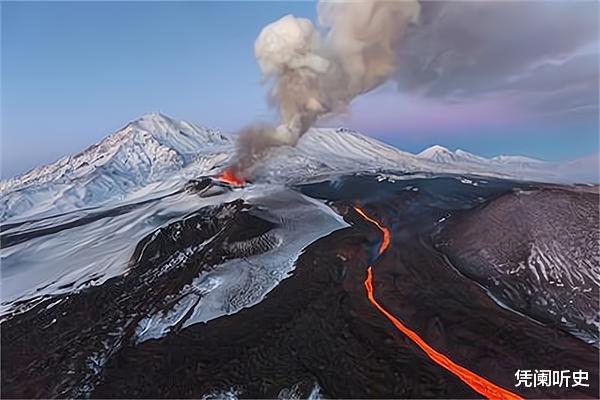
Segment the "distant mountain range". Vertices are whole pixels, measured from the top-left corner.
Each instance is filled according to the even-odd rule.
[[[528,157],[522,156],[502,155],[491,158],[485,158],[459,149],[453,152],[443,146],[435,145],[426,149],[417,155],[417,157],[428,159],[440,163],[477,163],[489,165],[494,163],[499,164],[519,164],[534,165],[544,163],[543,161]]]
[[[171,118],[159,113],[151,113],[141,117],[78,154],[62,158],[51,164],[36,168],[20,176],[0,182],[0,221],[16,221],[142,198],[179,186],[193,177],[214,174],[224,167],[234,152],[235,141],[233,136]],[[416,155],[402,151],[354,131],[341,128],[337,129],[312,129],[302,137],[296,148],[275,148],[268,160],[258,165],[253,174],[258,181],[289,182],[323,174],[365,171],[394,170],[405,172],[439,172],[486,175],[516,179],[552,182],[567,182],[594,183],[598,182],[597,159],[584,159],[562,164],[550,163],[523,156],[501,156],[486,158],[461,150],[451,151],[441,146],[433,146]]]

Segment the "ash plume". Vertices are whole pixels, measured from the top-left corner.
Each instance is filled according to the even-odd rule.
[[[278,109],[281,121],[279,126],[260,124],[251,125],[240,132],[233,169],[238,176],[246,176],[255,162],[264,156],[271,147],[287,145],[294,146],[302,135],[322,116],[343,111],[356,96],[369,91],[384,83],[395,72],[395,63],[398,59],[397,49],[409,24],[417,22],[420,8],[417,0],[392,1],[374,0],[358,1],[320,1],[317,6],[320,26],[327,32],[323,37],[310,20],[287,15],[263,28],[255,42],[255,55],[262,72],[264,81],[273,83],[269,99]]]

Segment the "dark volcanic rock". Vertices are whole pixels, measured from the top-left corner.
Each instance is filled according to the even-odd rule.
[[[538,189],[511,192],[497,198],[484,206],[453,216],[437,238],[437,248],[447,254],[458,269],[487,287],[493,296],[509,307],[545,323],[554,324],[597,346],[600,317],[598,313],[600,276],[599,229],[599,196],[596,188],[543,187]]]
[[[311,200],[291,191],[271,193],[251,204],[241,200],[197,210],[178,221],[163,226],[137,243],[125,274],[72,293],[44,299],[2,322],[2,397],[197,398],[229,393],[251,398],[306,397],[317,387],[326,398],[475,398],[482,397],[457,376],[433,360],[370,302],[365,289],[366,269],[372,267],[374,295],[380,305],[440,353],[479,376],[527,398],[598,398],[597,349],[566,332],[557,322],[542,324],[529,317],[530,308],[518,313],[489,296],[505,284],[505,260],[529,260],[528,239],[540,246],[562,236],[542,234],[554,230],[571,235],[564,248],[556,248],[552,261],[568,255],[577,266],[594,256],[587,247],[598,233],[585,234],[598,220],[588,216],[590,202],[597,201],[597,194],[554,188],[539,188],[507,181],[442,177],[381,182],[369,175],[313,184],[299,189],[313,195]],[[589,373],[589,387],[514,387],[517,369],[583,370]],[[464,249],[483,248],[495,257],[481,264],[458,261]],[[390,230],[390,246],[377,255],[382,236],[372,221],[354,211],[357,205]],[[554,287],[549,281],[542,286],[555,299],[567,298],[573,287],[564,284]],[[514,293],[515,304],[531,302],[527,286]],[[549,224],[535,224],[547,196],[551,198],[545,208]],[[594,305],[584,298],[574,298],[574,310]],[[573,210],[564,216],[554,208],[562,201]],[[288,263],[295,268],[285,269],[277,280],[266,279]],[[258,281],[238,279],[262,268]],[[333,215],[316,197],[326,199],[339,215]],[[516,187],[534,189],[529,195],[512,193]],[[481,226],[494,227],[500,236],[487,233]],[[212,292],[202,285],[208,281],[215,284]],[[194,318],[206,311],[211,318]],[[261,292],[255,303],[246,301]],[[340,215],[352,226],[341,224]],[[571,280],[578,278],[570,268]],[[222,296],[210,297],[223,289]]]
[[[345,229],[334,233],[310,246],[300,258],[292,277],[282,282],[261,303],[228,316],[219,317],[207,324],[196,324],[176,334],[123,348],[106,367],[103,381],[94,393],[93,397],[150,398],[162,397],[177,398],[197,398],[207,393],[223,393],[235,388],[243,398],[273,398],[302,381],[318,382],[325,396],[337,398],[414,398],[449,397],[472,398],[477,396],[451,374],[440,368],[402,340],[394,340],[395,334],[389,331],[386,322],[370,310],[361,285],[367,263],[362,235],[352,229]],[[349,263],[343,263],[340,251],[348,257]],[[348,281],[354,282],[349,288]]]
[[[81,292],[53,297],[43,301],[24,313],[15,315],[1,324],[2,354],[2,398],[86,397],[91,393],[100,380],[104,364],[128,342],[134,340],[135,330],[142,318],[170,306],[177,299],[182,288],[187,285],[200,273],[229,258],[228,252],[222,245],[231,237],[262,235],[271,225],[266,222],[257,223],[257,218],[247,212],[248,207],[240,200],[225,205],[204,208],[179,221],[157,230],[140,242],[135,250],[127,274],[107,280],[102,286],[91,287]]]

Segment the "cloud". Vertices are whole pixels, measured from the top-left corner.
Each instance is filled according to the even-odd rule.
[[[578,118],[598,120],[598,19],[599,5],[596,1],[532,2],[481,1],[477,2],[421,2],[421,24],[412,28],[399,52],[398,69],[395,78],[402,92],[451,103],[473,102],[476,98],[502,95],[534,116],[574,115]]]

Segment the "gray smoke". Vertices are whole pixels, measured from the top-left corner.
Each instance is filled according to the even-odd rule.
[[[310,20],[287,15],[263,28],[255,42],[255,55],[262,72],[264,80],[273,84],[269,99],[277,106],[281,120],[280,125],[275,127],[263,124],[255,124],[241,131],[238,139],[235,171],[240,176],[247,175],[250,167],[272,147],[285,145],[294,146],[302,135],[322,116],[343,111],[356,96],[369,91],[382,84],[394,73],[397,60],[402,56],[398,53],[399,45],[409,25],[417,22],[420,8],[418,0],[388,1],[376,0],[348,1],[319,1],[318,6],[319,23],[327,32],[323,39]]]

